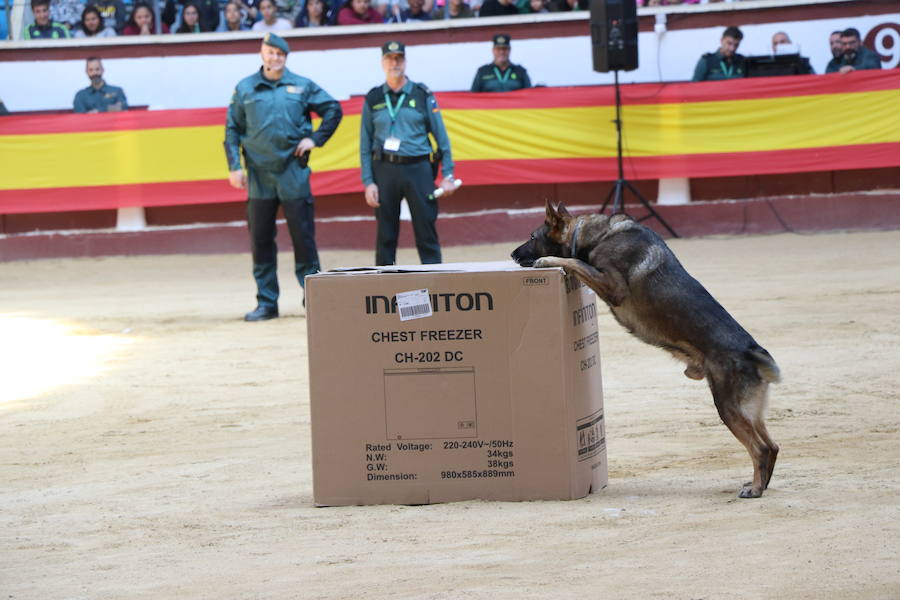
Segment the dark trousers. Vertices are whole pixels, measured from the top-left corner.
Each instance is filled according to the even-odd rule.
[[[319,271],[320,267],[315,240],[314,209],[312,197],[290,200],[268,199],[252,199],[248,201],[247,211],[253,261],[253,274],[257,284],[257,300],[260,306],[277,306],[279,291],[277,276],[276,214],[279,206],[283,209],[292,241],[295,261],[295,274],[302,287],[305,276]]]
[[[438,213],[438,202],[433,196],[435,186],[430,164],[425,160],[410,164],[398,164],[375,160],[373,164],[374,179],[378,187],[380,205],[375,211],[377,226],[376,253],[375,259],[376,265],[395,265],[400,223],[400,210],[401,200],[405,197],[410,208],[417,250],[422,264],[431,264],[440,263],[442,259],[436,224]]]

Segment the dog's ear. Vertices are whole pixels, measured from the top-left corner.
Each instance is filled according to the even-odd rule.
[[[557,210],[557,214],[561,217],[571,217],[571,215],[563,203],[562,202],[558,205]]]
[[[549,198],[545,198],[545,213],[546,217],[545,220],[548,225],[552,225],[558,218],[556,211],[551,202]]]

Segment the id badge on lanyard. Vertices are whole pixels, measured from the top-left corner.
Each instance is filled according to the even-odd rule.
[[[389,136],[384,140],[383,149],[390,152],[395,152],[399,151],[401,143],[401,139],[393,135],[394,126],[397,115],[406,97],[406,92],[400,96],[396,107],[392,106],[389,95],[385,93],[385,103],[391,120],[391,124]]]

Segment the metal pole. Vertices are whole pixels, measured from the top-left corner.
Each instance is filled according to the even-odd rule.
[[[151,0],[152,4],[154,19],[155,34],[161,34],[161,14],[159,6],[159,0]]]
[[[7,26],[7,40],[13,40],[12,32],[11,11],[10,0],[4,0],[4,5],[6,22]]]

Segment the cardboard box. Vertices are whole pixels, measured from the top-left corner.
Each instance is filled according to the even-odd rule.
[[[529,269],[505,262],[411,266],[321,273],[306,279],[314,497],[317,505],[416,504],[474,499],[519,500],[580,498],[607,485],[607,469],[595,293],[558,269]]]

